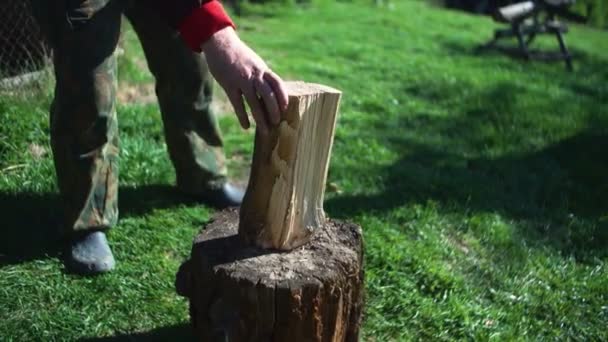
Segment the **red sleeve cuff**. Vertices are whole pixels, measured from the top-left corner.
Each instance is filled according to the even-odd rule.
[[[182,21],[179,27],[179,31],[183,40],[194,51],[201,52],[201,45],[211,37],[216,32],[228,26],[235,28],[235,25],[225,11],[220,2],[216,0],[212,0],[203,4],[202,6],[196,9]]]

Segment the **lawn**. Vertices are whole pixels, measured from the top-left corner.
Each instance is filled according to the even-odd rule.
[[[496,26],[490,19],[447,10],[419,1],[325,1],[320,0],[298,7],[250,8],[236,20],[242,36],[283,77],[327,84],[344,92],[334,147],[325,206],[329,216],[361,224],[366,242],[366,304],[363,341],[435,340],[608,340],[608,45],[608,32],[575,26],[566,37],[575,57],[575,71],[569,74],[560,63],[527,62],[496,53],[474,54],[474,47],[488,40]],[[122,143],[120,201],[121,221],[109,236],[119,265],[113,273],[89,279],[65,273],[59,257],[60,246],[55,233],[60,212],[49,145],[47,109],[51,100],[51,86],[19,96],[0,94],[0,341],[80,341],[188,340],[187,302],[175,294],[173,283],[178,266],[188,256],[192,239],[214,211],[182,197],[172,189],[174,177],[162,136],[162,126],[142,54],[132,31],[126,30],[121,44],[125,51],[119,61],[121,104],[118,109]],[[221,119],[232,177],[244,182],[252,150],[253,131],[241,131],[234,116],[225,112]],[[558,47],[548,36],[539,43],[546,48]],[[226,104],[218,100],[220,111],[228,112]]]

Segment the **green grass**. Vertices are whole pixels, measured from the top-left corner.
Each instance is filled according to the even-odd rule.
[[[361,223],[366,239],[366,307],[363,338],[370,341],[411,340],[608,340],[608,333],[608,105],[608,32],[574,26],[566,38],[575,55],[575,72],[567,73],[561,63],[523,62],[498,53],[473,54],[473,48],[490,37],[495,26],[489,19],[446,10],[415,1],[391,1],[389,5],[373,6],[367,2],[319,2],[272,12],[258,7],[248,8],[250,15],[237,19],[241,34],[283,77],[329,84],[344,91],[329,179],[338,190],[327,194],[326,209],[332,217]],[[52,93],[47,91],[33,98],[0,97],[0,313],[0,341],[70,340],[101,341],[134,340],[179,340],[187,337],[187,303],[176,295],[172,285],[177,267],[188,256],[192,238],[213,213],[210,209],[185,200],[171,189],[174,178],[162,138],[160,117],[154,104],[127,104],[118,108],[123,146],[121,161],[121,222],[111,233],[111,242],[119,263],[115,273],[88,279],[64,273],[54,233],[59,209],[51,156],[35,157],[30,151],[34,145],[49,149],[46,109]],[[222,117],[232,175],[240,175],[247,167],[252,147],[252,134],[241,130],[233,116]],[[149,82],[134,35],[128,31],[123,43],[126,51],[119,64],[124,86]],[[556,42],[549,38],[540,41],[544,48],[556,48]]]

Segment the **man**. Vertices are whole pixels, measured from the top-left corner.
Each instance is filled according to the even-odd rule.
[[[104,232],[117,223],[118,215],[117,199],[118,181],[118,137],[115,104],[116,80],[116,61],[114,55],[120,32],[122,14],[129,19],[140,39],[151,71],[156,79],[156,91],[161,110],[169,153],[176,172],[178,189],[217,207],[235,206],[241,203],[243,192],[227,182],[220,131],[210,106],[212,97],[212,74],[227,94],[244,129],[250,126],[243,99],[247,101],[260,133],[266,133],[269,125],[276,124],[287,105],[287,96],[281,79],[269,69],[262,59],[239,39],[234,30],[234,25],[217,0],[31,0],[37,17],[52,46],[56,80],[55,97],[51,107],[51,142],[58,183],[65,211],[64,232],[69,240],[65,255],[66,266],[75,272],[93,274],[112,270],[115,262]]]

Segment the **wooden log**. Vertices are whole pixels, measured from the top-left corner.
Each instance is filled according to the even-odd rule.
[[[241,207],[239,233],[246,243],[264,248],[290,250],[307,242],[315,231],[324,225],[326,220],[323,208],[323,197],[341,92],[326,86],[300,82],[288,82],[289,105],[287,111],[279,125],[272,128],[268,135],[256,134],[250,181]]]
[[[178,273],[176,284],[178,293],[189,298],[191,319],[195,334],[200,341],[322,342],[358,341],[362,310],[363,272],[363,245],[360,226],[328,219],[306,245],[289,252],[272,251],[244,244],[237,234],[238,224],[238,212],[234,209],[229,209],[217,214],[195,240],[190,260],[183,264]]]

